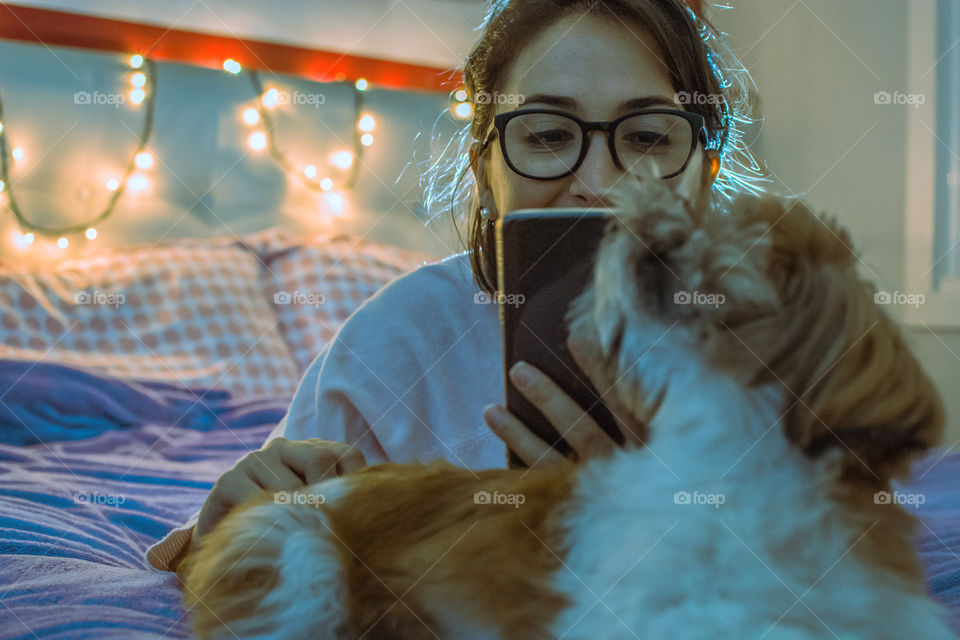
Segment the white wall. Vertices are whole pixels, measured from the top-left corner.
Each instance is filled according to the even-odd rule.
[[[851,232],[862,257],[864,273],[886,290],[903,290],[906,253],[906,121],[908,105],[874,105],[876,91],[908,91],[907,63],[908,2],[904,0],[728,0],[731,10],[713,8],[708,14],[736,49],[758,85],[765,122],[754,148],[778,179],[780,190],[804,194],[814,209],[835,214]],[[960,452],[960,328],[934,330],[923,326],[907,327],[908,339],[941,392],[947,405],[948,431],[947,443]]]

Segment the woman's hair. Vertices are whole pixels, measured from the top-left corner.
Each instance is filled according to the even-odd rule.
[[[448,205],[459,239],[464,243],[457,221],[466,217],[469,231],[465,245],[470,251],[470,259],[476,285],[492,295],[496,289],[496,269],[494,223],[481,217],[476,186],[470,167],[468,148],[485,134],[492,123],[496,100],[477,100],[477,96],[492,96],[503,88],[510,67],[525,46],[550,25],[569,14],[589,14],[613,19],[627,28],[639,27],[650,33],[659,48],[675,91],[694,97],[684,105],[687,110],[705,116],[708,149],[719,149],[722,163],[711,194],[715,202],[729,201],[737,191],[759,191],[768,180],[744,142],[742,125],[753,122],[753,96],[756,90],[751,77],[708,20],[691,11],[683,0],[494,0],[481,29],[483,33],[468,55],[463,68],[464,82],[473,106],[472,120],[439,150],[422,177],[426,210],[435,217]]]

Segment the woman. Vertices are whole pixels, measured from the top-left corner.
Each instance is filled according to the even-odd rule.
[[[428,201],[459,197],[459,174],[469,165],[476,187],[469,200],[470,250],[422,268],[391,283],[355,312],[304,375],[287,415],[260,450],[248,454],[218,480],[198,515],[146,552],[150,566],[172,571],[187,549],[192,535],[205,535],[230,508],[263,489],[290,490],[376,462],[443,459],[473,469],[505,466],[507,446],[531,466],[569,463],[499,405],[503,398],[501,341],[496,305],[478,303],[478,288],[492,294],[494,287],[493,223],[502,212],[529,207],[604,207],[606,193],[633,167],[630,137],[652,122],[669,127],[677,149],[657,169],[673,185],[687,172],[694,172],[699,191],[690,198],[721,197],[729,191],[752,187],[743,170],[754,166],[735,125],[745,120],[747,74],[728,53],[709,23],[694,17],[681,0],[512,0],[495,4],[463,69],[466,86],[475,103],[468,150],[449,163],[437,162],[428,178]],[[536,369],[513,368],[511,378],[555,425],[580,459],[604,453],[615,444],[566,394]],[[642,445],[634,429],[627,441]],[[584,129],[583,122],[611,124]],[[535,136],[549,127],[549,139]]]

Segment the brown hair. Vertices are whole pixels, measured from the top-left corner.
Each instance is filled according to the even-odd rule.
[[[475,281],[478,287],[492,294],[496,289],[494,224],[481,216],[476,194],[469,182],[462,184],[461,179],[470,169],[468,146],[483,136],[491,124],[495,109],[494,101],[476,101],[478,95],[492,95],[501,89],[511,63],[531,40],[557,20],[571,13],[582,13],[615,19],[625,27],[638,26],[649,32],[660,50],[675,91],[708,96],[722,96],[722,100],[693,101],[687,105],[688,110],[703,115],[706,121],[707,147],[721,152],[720,172],[714,183],[713,193],[728,198],[736,191],[760,191],[758,184],[767,180],[743,142],[738,123],[752,122],[752,79],[707,20],[693,13],[682,0],[500,0],[493,3],[482,28],[482,34],[467,57],[463,70],[464,81],[473,104],[472,121],[462,130],[458,147],[455,139],[440,151],[440,157],[425,172],[425,203],[428,210],[434,209],[439,202],[449,200],[455,226],[458,206],[469,217],[467,246]],[[454,152],[455,158],[445,162],[443,156]]]

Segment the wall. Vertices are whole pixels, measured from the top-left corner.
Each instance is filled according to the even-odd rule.
[[[874,104],[876,91],[908,92],[907,62],[908,2],[894,0],[729,0],[730,10],[712,7],[708,14],[741,57],[757,83],[765,121],[753,148],[765,160],[783,192],[802,194],[815,209],[835,214],[850,230],[863,259],[862,271],[884,290],[904,290],[906,207],[906,130],[908,106]],[[960,328],[935,329],[920,325],[907,327],[908,339],[945,399],[948,419],[947,443],[960,452]]]

